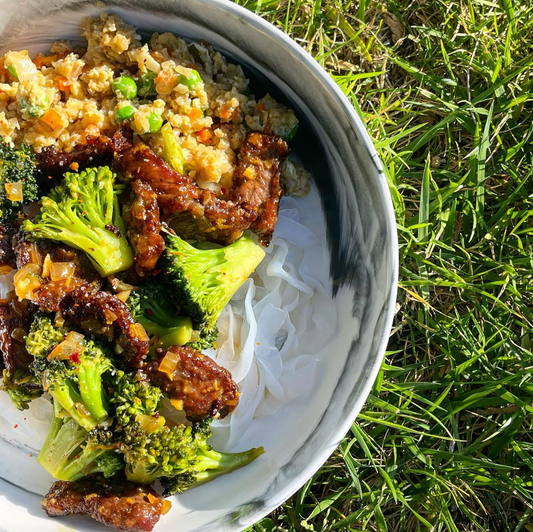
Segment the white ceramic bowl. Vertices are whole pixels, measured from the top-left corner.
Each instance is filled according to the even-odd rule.
[[[350,427],[369,393],[382,361],[391,324],[397,288],[397,244],[394,213],[381,163],[362,122],[348,101],[325,71],[290,38],[257,16],[225,0],[117,0],[107,2],[106,10],[117,13],[146,33],[170,31],[187,39],[207,41],[233,61],[239,62],[254,81],[257,93],[269,91],[296,110],[301,123],[293,148],[312,172],[323,206],[309,204],[309,217],[324,219],[323,260],[315,267],[326,272],[324,283],[333,296],[339,317],[334,337],[321,357],[311,392],[302,397],[287,401],[278,415],[254,420],[235,450],[263,444],[268,452],[250,466],[175,498],[172,511],[162,518],[156,529],[160,532],[239,531],[251,525],[289,498],[325,461]],[[94,521],[77,517],[57,520],[48,519],[40,508],[41,488],[34,457],[14,441],[0,440],[0,529],[9,532],[88,530],[101,529]],[[79,22],[83,16],[96,14],[103,9],[92,2],[72,0],[0,0],[0,51],[27,49],[31,52],[46,51],[47,45],[59,38],[80,39]]]

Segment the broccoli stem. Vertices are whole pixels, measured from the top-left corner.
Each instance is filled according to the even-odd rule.
[[[196,481],[189,487],[191,488],[212,480],[221,475],[226,474],[243,467],[244,467],[266,452],[262,446],[238,453],[220,453],[212,449],[202,448],[194,467],[199,471],[196,477]]]
[[[90,441],[90,434],[69,416],[61,417],[54,416],[48,435],[37,458],[38,463],[56,479],[66,481],[73,481],[96,472],[104,472],[108,475],[112,474],[122,467],[119,458],[115,459],[108,446],[100,445]]]
[[[98,422],[84,405],[82,397],[74,383],[70,379],[66,378],[54,385],[47,390],[52,396],[80,426],[89,431],[95,428],[98,424]],[[47,372],[45,372],[44,381],[47,381]]]
[[[95,364],[90,361],[82,359],[78,371],[78,377],[81,400],[93,418],[99,423],[105,420],[108,416],[108,406],[102,383],[102,375],[108,368],[100,363]]]
[[[171,326],[162,325],[143,316],[140,316],[137,320],[149,334],[157,336],[159,340],[157,346],[165,349],[171,346],[182,346],[189,342],[192,336],[193,329],[191,319],[187,317],[172,316],[172,321],[177,325]]]

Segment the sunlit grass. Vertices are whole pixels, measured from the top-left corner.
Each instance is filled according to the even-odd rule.
[[[505,0],[343,2],[333,0],[241,1],[289,34],[328,70],[364,118],[387,167],[398,220],[400,267],[399,308],[383,369],[361,415],[332,458],[291,500],[250,530],[255,532],[288,531],[397,531],[506,532],[533,531],[533,380],[532,376],[533,268],[532,247],[533,215],[533,8],[530,2]]]

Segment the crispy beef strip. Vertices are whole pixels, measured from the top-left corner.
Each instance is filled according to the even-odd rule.
[[[58,517],[76,514],[88,514],[94,519],[107,526],[121,531],[134,532],[151,532],[159,520],[163,510],[163,499],[151,486],[135,484],[126,480],[122,475],[118,474],[108,479],[99,473],[73,482],[58,481],[53,484],[42,503],[43,508],[49,517]]]
[[[140,179],[136,179],[131,183],[132,191],[132,197],[129,204],[123,208],[123,218],[127,228],[127,235],[135,254],[135,269],[140,276],[144,276],[154,269],[159,258],[165,247],[163,238],[160,234],[161,225],[159,208],[157,202],[157,196],[152,189],[149,184]]]
[[[83,285],[72,292],[62,301],[61,308],[64,315],[70,317],[74,323],[78,324],[87,334],[103,339],[110,343],[115,345],[115,350],[119,352],[127,368],[140,368],[148,353],[149,347],[149,339],[143,327],[134,321],[128,308],[123,302],[111,293],[104,291],[96,291],[91,286]]]
[[[42,277],[40,286],[32,291],[31,300],[42,310],[50,312],[56,312],[61,309],[62,302],[75,290],[81,287],[86,287],[91,290],[99,290],[102,286],[102,280],[90,265],[84,253],[65,245],[61,245],[50,241],[42,240],[35,242],[28,241],[23,233],[18,233],[15,238],[15,247],[16,265],[19,270],[28,264],[35,264],[42,267],[48,255],[52,263],[70,263],[75,265],[74,272],[54,281],[51,277]]]
[[[279,137],[256,132],[248,132],[239,153],[239,162],[235,171],[233,187],[229,195],[231,200],[238,204],[245,204],[258,213],[258,218],[251,224],[251,230],[258,235],[262,244],[268,246],[271,240],[277,220],[280,201],[283,193],[279,168],[289,153],[289,148],[287,143]]]
[[[137,143],[116,153],[114,167],[128,183],[138,178],[149,185],[156,194],[159,207],[163,213],[162,219],[170,224],[183,237],[188,239],[207,240],[228,244],[240,237],[245,229],[257,218],[257,214],[234,203],[217,198],[213,192],[199,187],[190,178],[175,171],[143,143]]]
[[[189,347],[181,347],[173,346],[166,350],[158,350],[157,360],[148,364],[144,371],[152,384],[161,388],[174,401],[174,405],[182,406],[187,418],[191,421],[198,421],[206,418],[218,416],[222,418],[226,416],[235,409],[239,401],[239,390],[230,373],[207,356]],[[160,364],[167,355],[176,361],[176,366],[172,374],[159,371]]]
[[[24,337],[27,335],[35,308],[29,301],[18,301],[17,297],[13,297],[8,299],[0,300],[0,348],[1,356],[0,369],[6,369],[12,376],[17,369],[22,369],[27,370],[33,358],[26,350]]]
[[[88,136],[85,143],[75,146],[70,152],[62,151],[58,151],[55,146],[48,146],[43,148],[37,156],[37,162],[42,175],[52,180],[56,178],[61,178],[66,171],[78,171],[88,167],[107,165],[111,164],[115,148],[113,141],[108,137],[101,135],[99,136]]]
[[[162,219],[175,229],[178,234],[187,239],[208,240],[227,245],[239,238],[246,229],[250,228],[259,235],[264,246],[269,244],[276,223],[282,191],[279,168],[289,152],[288,144],[279,137],[256,132],[248,132],[240,152],[234,187],[230,192],[230,200],[219,199],[212,191],[199,188],[190,178],[175,171],[145,145],[139,144],[128,146],[124,143],[115,156],[115,168],[128,183],[135,179],[140,179],[149,184],[157,196],[158,204],[162,212]]]
[[[38,167],[41,175],[48,179],[49,183],[53,184],[56,179],[63,177],[63,174],[68,171],[80,171],[88,167],[111,165],[113,159],[114,153],[123,149],[133,143],[133,132],[126,122],[124,126],[117,131],[112,138],[103,135],[97,136],[87,136],[84,143],[76,146],[70,151],[58,151],[55,146],[48,146],[43,148],[37,156]]]
[[[19,224],[16,222],[7,222],[0,225],[0,274],[5,274],[16,268],[16,261],[15,252],[13,248],[13,242],[15,234],[17,233]]]

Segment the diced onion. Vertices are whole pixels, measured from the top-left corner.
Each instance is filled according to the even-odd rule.
[[[49,359],[57,359],[66,360],[70,359],[73,355],[80,354],[84,348],[83,343],[84,339],[84,335],[73,331],[69,332],[64,341],[57,345],[48,356]]]
[[[140,423],[142,427],[145,432],[149,433],[153,432],[161,427],[165,424],[165,418],[162,416],[151,416],[140,414],[136,415],[136,420]]]
[[[89,412],[83,403],[76,403],[74,406],[74,407],[81,415],[86,416],[88,417],[90,414]]]
[[[122,290],[116,294],[116,297],[120,300],[124,302],[126,302],[130,295],[131,294],[131,290]]]
[[[80,350],[79,345],[65,340],[56,346],[48,356],[49,359],[54,359],[67,360],[71,358],[74,354],[79,354]]]
[[[43,264],[43,267],[41,275],[44,278],[48,278],[50,275],[50,269],[52,262],[49,254],[48,253],[45,257]]]
[[[72,277],[76,270],[76,264],[69,262],[58,262],[50,264],[50,277],[52,281],[55,281]]]
[[[39,265],[30,263],[26,265],[15,273],[13,280],[16,294],[19,300],[26,299],[32,299],[33,291],[41,285],[41,280],[39,276],[41,269]]]
[[[107,324],[111,324],[115,321],[117,320],[118,316],[113,312],[107,309],[105,309],[104,312],[104,314],[106,321]]]
[[[24,50],[19,52],[8,52],[5,56],[5,63],[8,68],[12,66],[12,71],[16,72],[16,78],[21,82],[29,81],[34,82],[38,73],[37,68],[30,58],[27,51]]]
[[[67,335],[65,339],[66,340],[71,342],[76,343],[81,347],[83,346],[83,342],[85,338],[86,337],[82,334],[74,331],[70,331]]]
[[[180,354],[169,350],[165,355],[159,366],[158,370],[169,375],[171,378],[180,360]]]
[[[109,276],[108,279],[110,280],[111,284],[112,287],[115,292],[119,292],[123,291],[128,290],[130,291],[135,289],[137,287],[135,286],[127,283],[114,276]]]
[[[25,340],[24,339],[26,335],[27,334],[25,330],[21,328],[15,328],[11,333],[11,337],[21,342]]]
[[[60,309],[59,311],[57,311],[55,315],[54,324],[55,326],[60,328],[63,327],[64,323],[65,323],[65,319]]]
[[[11,300],[11,307],[13,312],[15,316],[19,317],[23,317],[27,314],[27,310],[26,305],[25,305],[17,299],[16,299],[14,291],[11,291],[8,295],[8,300]]]
[[[18,182],[13,183],[5,183],[6,198],[11,201],[23,201],[23,194],[22,183]]]
[[[41,251],[39,249],[38,245],[34,242],[33,242],[30,247],[30,252],[29,250],[30,258],[30,262],[38,265],[41,266],[43,262],[43,259]]]
[[[139,340],[148,342],[149,338],[144,328],[141,324],[138,323],[134,323],[130,325],[130,331],[133,335],[139,339]]]

